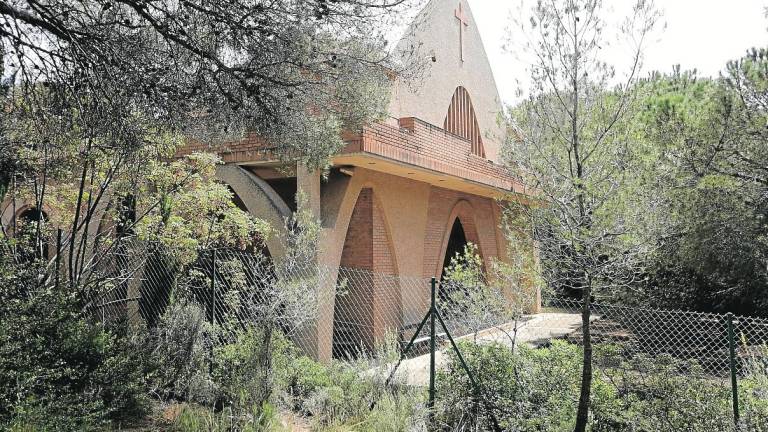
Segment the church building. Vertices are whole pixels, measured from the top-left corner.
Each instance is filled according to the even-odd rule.
[[[501,209],[499,201],[523,190],[500,163],[500,148],[505,139],[505,129],[500,122],[502,104],[477,26],[467,0],[431,0],[415,19],[395,51],[417,48],[431,59],[430,67],[416,85],[394,80],[388,120],[364,128],[361,133],[347,135],[345,149],[332,158],[332,168],[326,178],[301,168],[288,169],[258,150],[259,142],[242,141],[219,152],[226,164],[220,168],[217,175],[233,189],[240,204],[252,214],[279,226],[295,207],[296,192],[301,190],[322,223],[321,264],[400,276],[439,277],[452,256],[468,242],[475,244],[484,262],[505,258],[505,239],[500,229]],[[366,320],[360,327],[373,329],[371,339],[421,317],[429,295],[425,285],[422,304],[402,304],[406,293],[385,291],[399,289],[391,286],[378,287],[350,286],[348,298],[338,298],[331,293],[325,297],[330,304],[320,305],[321,315],[308,341],[318,359],[330,358],[340,335],[333,323]],[[350,314],[338,302],[366,303],[368,312]],[[280,255],[280,245],[266,241],[271,256]],[[187,152],[209,149],[186,147]]]
[[[331,159],[331,168],[323,175],[300,166],[290,166],[269,154],[257,138],[215,146],[190,142],[178,155],[202,151],[216,151],[225,163],[217,168],[217,177],[231,188],[239,207],[279,228],[296,208],[296,197],[301,194],[322,225],[318,257],[321,265],[330,269],[348,268],[379,275],[426,279],[440,276],[452,257],[471,241],[486,265],[493,259],[507,259],[505,239],[501,229],[503,200],[526,193],[500,163],[500,152],[506,131],[501,120],[502,105],[480,34],[467,0],[430,0],[415,19],[395,49],[395,53],[416,49],[428,59],[429,68],[416,83],[393,78],[388,119],[344,135],[345,147]],[[301,336],[303,347],[318,359],[327,360],[345,349],[343,324],[366,329],[362,338],[368,350],[381,340],[387,331],[400,331],[422,318],[430,299],[428,283],[417,292],[405,284],[383,283],[376,277],[350,283],[345,296],[337,295],[337,281],[342,278],[335,273],[329,286],[321,287],[318,321]],[[30,211],[5,205],[0,210],[5,227],[15,217],[45,217]],[[277,258],[283,253],[280,241],[265,239],[269,255]]]

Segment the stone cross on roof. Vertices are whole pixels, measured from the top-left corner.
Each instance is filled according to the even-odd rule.
[[[460,0],[458,7],[454,12],[455,16],[459,21],[459,25],[460,53],[460,59],[463,63],[464,59],[463,46],[463,42],[465,26],[469,25],[468,17],[466,15],[462,7],[462,3]]]

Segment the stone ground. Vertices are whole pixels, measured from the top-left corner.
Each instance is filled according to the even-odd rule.
[[[541,313],[533,315],[524,316],[518,323],[518,330],[514,345],[527,344],[533,346],[540,346],[546,344],[553,339],[563,337],[581,327],[581,318],[579,314],[567,313]],[[426,354],[403,361],[396,372],[396,379],[409,385],[428,386],[430,355]],[[488,342],[498,342],[511,347],[514,323],[508,323],[503,325],[458,338],[457,340],[476,338],[479,343]],[[448,341],[435,354],[436,367],[441,368],[445,363],[445,351],[451,349]],[[592,319],[600,319],[594,315]]]

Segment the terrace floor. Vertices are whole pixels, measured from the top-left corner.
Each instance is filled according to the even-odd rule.
[[[457,338],[457,340],[474,339],[480,343],[497,342],[512,347],[514,338],[514,345],[526,344],[530,346],[537,346],[546,345],[550,340],[565,337],[581,327],[581,316],[577,313],[540,313],[533,315],[525,315],[518,323],[518,330],[515,338],[514,333],[514,322],[483,330],[475,334],[471,334]],[[404,360],[400,365],[396,373],[397,381],[416,386],[427,386],[429,381],[429,367],[430,357],[428,353],[420,356]],[[445,351],[451,349],[447,340],[435,354],[436,368],[442,368],[445,362]],[[600,318],[593,315],[593,320]],[[394,365],[387,365],[388,369]]]

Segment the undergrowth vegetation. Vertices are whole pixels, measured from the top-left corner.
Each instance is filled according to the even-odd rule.
[[[732,431],[768,431],[768,405],[764,383],[767,376],[765,367],[754,367],[749,375],[740,379],[740,404],[743,410],[739,427],[733,425],[730,387],[722,383],[723,377],[708,376],[698,365],[670,358],[624,357],[620,345],[598,345],[595,357],[598,372],[593,382],[589,431]],[[437,421],[448,431],[490,430],[491,413],[497,418],[504,430],[525,431],[570,431],[574,428],[576,404],[579,396],[580,377],[578,373],[582,348],[568,342],[556,340],[547,348],[518,347],[514,352],[504,345],[460,343],[461,350],[482,389],[479,403],[456,357],[452,356],[445,371],[439,373]]]
[[[263,331],[253,326],[241,328],[229,342],[211,344],[219,329],[207,322],[202,307],[179,298],[172,303],[152,330],[137,328],[128,322],[108,324],[97,322],[80,313],[84,306],[65,290],[49,287],[33,288],[40,269],[30,264],[26,270],[4,275],[0,292],[0,428],[16,431],[67,431],[145,428],[184,431],[288,431],[284,417],[289,413],[314,430],[396,431],[411,430],[423,421],[423,395],[421,390],[400,385],[384,386],[382,365],[391,362],[396,354],[393,341],[372,356],[349,363],[321,364],[304,355],[281,332],[274,332],[269,339],[269,355],[265,355]]]

